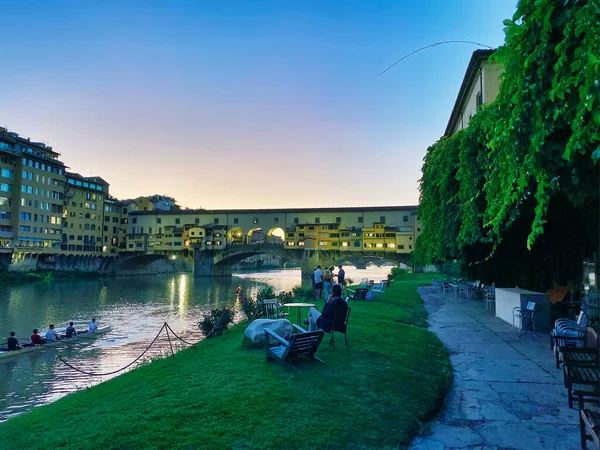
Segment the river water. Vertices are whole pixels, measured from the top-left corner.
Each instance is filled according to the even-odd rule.
[[[57,354],[78,369],[97,374],[104,374],[121,368],[130,363],[146,349],[166,321],[180,337],[189,342],[196,342],[203,338],[197,326],[204,313],[215,307],[236,307],[236,288],[240,286],[245,295],[254,296],[264,285],[271,285],[276,292],[289,291],[296,285],[310,286],[310,280],[301,278],[299,268],[264,272],[249,272],[236,274],[230,278],[195,278],[188,273],[154,276],[102,278],[94,280],[41,282],[0,287],[0,342],[5,343],[10,331],[14,330],[20,338],[30,337],[33,327],[45,331],[49,323],[55,323],[58,330],[64,330],[69,321],[74,321],[76,330],[87,329],[91,317],[99,318],[100,327],[110,326],[112,331],[93,340],[81,340],[56,348],[48,348],[17,356],[0,359],[0,422],[38,406],[49,403],[71,392],[97,384],[122,373],[102,376],[89,376],[72,369],[57,359]],[[373,267],[363,270],[346,267],[346,277],[357,281],[363,278],[384,279],[391,267]],[[167,337],[164,332],[147,353],[132,368],[153,358],[167,355],[170,350]]]

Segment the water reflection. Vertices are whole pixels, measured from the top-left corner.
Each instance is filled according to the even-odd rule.
[[[15,330],[21,339],[28,338],[33,328],[47,329],[48,323],[54,323],[61,332],[71,320],[77,329],[86,329],[91,317],[97,317],[102,326],[109,325],[113,328],[109,333],[92,340],[77,340],[59,348],[48,348],[14,357],[0,360],[0,421],[29,410],[35,406],[49,403],[73,391],[91,386],[118,375],[90,377],[70,369],[55,357],[59,355],[81,370],[97,373],[106,373],[119,369],[132,361],[143,352],[166,321],[180,337],[190,342],[196,342],[203,338],[197,326],[204,313],[218,306],[239,308],[239,302],[236,298],[236,288],[240,286],[245,295],[255,296],[259,289],[266,284],[272,285],[276,292],[283,290],[289,291],[296,285],[310,286],[310,280],[301,280],[299,269],[239,274],[230,278],[194,278],[190,274],[138,277],[119,277],[93,280],[41,282],[27,285],[0,286],[0,338],[2,343],[10,331]],[[390,268],[362,270],[347,268],[347,277],[355,279],[385,277]],[[167,338],[164,333],[143,359],[147,361],[171,352]]]

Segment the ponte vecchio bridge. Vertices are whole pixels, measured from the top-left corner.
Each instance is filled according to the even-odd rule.
[[[376,207],[302,208],[294,209],[142,211],[132,212],[128,235],[128,250],[152,254],[176,255],[181,253],[193,256],[195,276],[230,275],[232,265],[250,256],[267,253],[276,254],[300,263],[303,275],[309,275],[317,265],[328,266],[361,256],[377,257],[396,262],[409,263],[409,256],[421,231],[421,225],[416,214],[417,206],[382,206]]]

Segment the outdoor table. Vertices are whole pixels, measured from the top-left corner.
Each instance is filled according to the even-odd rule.
[[[297,308],[297,325],[300,325],[301,312],[301,308],[308,308],[316,306],[314,305],[316,304],[308,303],[287,303],[282,305],[282,307],[293,308]]]

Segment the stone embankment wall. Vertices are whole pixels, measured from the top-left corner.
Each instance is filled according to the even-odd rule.
[[[192,271],[192,264],[184,259],[170,259],[165,255],[137,255],[133,254],[115,257],[108,256],[104,257],[100,256],[68,256],[62,255],[49,258],[45,255],[27,254],[6,263],[0,270],[6,270],[13,272],[51,271],[72,272],[83,272],[110,275],[136,275],[157,274]]]

